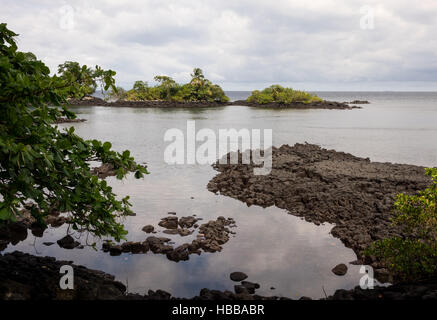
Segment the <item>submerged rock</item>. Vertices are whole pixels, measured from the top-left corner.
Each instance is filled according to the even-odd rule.
[[[176,217],[164,217],[166,218],[162,218],[158,225],[164,228],[169,229],[177,229],[178,227],[178,218]]]
[[[65,237],[57,241],[58,245],[62,248],[67,249],[73,249],[79,246],[80,244],[79,242],[75,241],[73,237],[70,235],[66,235]]]
[[[245,273],[241,272],[233,272],[230,274],[230,278],[232,281],[239,282],[244,280],[248,277]]]
[[[147,225],[143,227],[142,230],[143,231],[147,233],[152,233],[154,230],[154,226],[150,225]]]
[[[342,276],[346,274],[348,269],[346,265],[344,264],[339,264],[333,268],[332,271],[335,275]]]

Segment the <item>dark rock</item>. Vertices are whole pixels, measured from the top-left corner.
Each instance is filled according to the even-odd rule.
[[[177,229],[167,229],[163,231],[163,233],[171,235],[179,234],[179,230]]]
[[[54,244],[54,242],[43,242],[43,245],[48,246],[50,246]]]
[[[256,289],[259,289],[260,287],[261,286],[257,283],[255,283],[247,281],[242,281],[241,284],[247,289],[249,293],[254,294]]]
[[[111,256],[118,256],[122,254],[122,250],[121,246],[117,245],[116,245],[109,247],[109,252]]]
[[[165,217],[167,218],[162,218],[158,225],[164,228],[169,229],[177,229],[178,227],[178,218],[176,217]]]
[[[150,233],[154,231],[154,226],[150,225],[147,225],[143,227],[142,230],[143,231],[147,233]]]
[[[187,216],[189,217],[181,217],[179,220],[179,226],[182,228],[190,228],[198,221],[195,217],[191,216]]]
[[[73,249],[79,246],[80,244],[79,242],[75,241],[73,237],[69,235],[66,235],[65,237],[57,241],[58,245],[62,248],[67,249]]]
[[[232,281],[239,282],[244,280],[248,277],[245,273],[241,272],[233,272],[230,274],[230,278]]]
[[[239,164],[221,164],[217,162],[212,166],[220,173],[208,183],[208,190],[214,193],[219,193],[242,201],[249,205],[257,205],[263,207],[276,206],[286,210],[291,214],[301,217],[310,222],[336,224],[330,233],[341,240],[348,248],[352,248],[360,261],[373,266],[374,259],[369,263],[363,252],[373,241],[402,235],[401,226],[390,226],[395,196],[400,193],[412,195],[426,188],[431,182],[431,178],[424,175],[424,167],[417,166],[374,162],[345,153],[324,149],[318,146],[309,144],[297,144],[293,146],[283,145],[279,148],[272,147],[272,169],[269,175],[254,175],[254,165],[241,164],[242,154],[238,152]],[[377,268],[385,268],[380,263]],[[229,159],[230,153],[225,156]]]
[[[250,293],[248,289],[244,286],[240,285],[235,285],[234,288],[235,293],[238,294],[248,294]]]
[[[346,274],[348,269],[346,265],[344,264],[339,264],[333,268],[332,271],[335,275],[342,276]]]

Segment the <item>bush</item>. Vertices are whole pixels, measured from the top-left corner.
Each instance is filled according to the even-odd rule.
[[[173,101],[194,101],[217,102],[226,102],[230,100],[225,94],[221,87],[212,83],[204,77],[202,70],[196,67],[193,72],[191,81],[186,84],[177,84],[171,77],[165,76],[157,76],[153,79],[159,83],[153,87],[148,87],[147,82],[139,81],[135,82],[133,88],[127,92],[125,99],[127,100],[142,101],[152,100]]]
[[[426,189],[413,196],[403,194],[399,194],[394,205],[395,209],[394,212],[393,223],[401,228],[403,236],[386,239],[374,242],[364,253],[375,256],[380,259],[395,276],[402,280],[415,280],[437,275],[437,211],[436,207],[437,199],[437,168],[428,168],[425,173],[432,178],[432,184]]]
[[[261,104],[266,104],[274,102],[282,104],[301,103],[308,103],[322,101],[322,99],[314,95],[304,91],[300,91],[289,88],[285,88],[279,85],[273,85],[261,91],[257,90],[253,91],[246,101]]]

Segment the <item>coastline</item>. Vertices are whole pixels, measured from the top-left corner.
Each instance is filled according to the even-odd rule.
[[[244,100],[240,100],[229,102],[219,102],[175,101],[159,101],[155,100],[145,101],[131,101],[121,100],[110,102],[104,100],[96,97],[88,97],[85,99],[79,100],[75,99],[71,99],[67,102],[69,106],[93,106],[116,107],[145,108],[181,108],[204,107],[220,107],[234,105],[262,108],[289,109],[335,109],[344,110],[359,109],[362,107],[356,106],[351,106],[344,102],[327,101],[307,103],[279,104],[280,103],[259,104],[248,102]]]
[[[333,236],[340,239],[346,247],[353,249],[359,259],[352,264],[368,264],[374,268],[376,278],[384,282],[393,279],[387,268],[373,257],[366,256],[362,253],[373,241],[402,235],[402,229],[391,226],[392,209],[395,197],[398,193],[413,194],[426,187],[431,181],[425,174],[425,168],[413,165],[372,162],[368,159],[356,157],[350,154],[324,149],[316,145],[306,144],[297,144],[293,146],[284,145],[272,150],[272,169],[269,175],[253,175],[253,165],[222,165],[217,162],[213,167],[219,172],[208,184],[209,191],[240,200],[249,206],[256,205],[263,207],[276,206],[317,225],[327,222],[335,225],[331,232]]]
[[[0,254],[0,300],[137,300],[226,300],[231,301],[246,300],[293,300],[287,297],[277,296],[258,296],[255,291],[259,284],[245,281],[240,285],[235,282],[234,292],[228,290],[222,291],[204,288],[200,290],[199,295],[187,298],[175,297],[163,290],[149,291],[143,294],[129,293],[127,286],[116,280],[114,276],[101,271],[89,269],[83,266],[75,265],[70,261],[61,261],[51,257],[40,257],[16,251],[11,253]],[[413,283],[405,283],[384,287],[377,286],[372,290],[364,290],[358,286],[350,290],[339,289],[333,295],[319,300],[388,300],[411,299],[437,299],[437,279],[430,279]],[[75,277],[75,285],[73,290],[61,290],[59,286],[60,268],[65,265],[70,265],[73,269]],[[313,300],[307,297],[302,297],[298,300]]]

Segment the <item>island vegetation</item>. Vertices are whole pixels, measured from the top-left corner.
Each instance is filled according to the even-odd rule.
[[[247,98],[247,102],[261,104],[277,103],[280,104],[305,103],[306,104],[316,102],[322,102],[323,100],[317,96],[304,91],[295,90],[291,88],[285,87],[278,85],[273,85],[267,88],[266,88],[261,91],[258,90],[252,91],[251,95]]]
[[[170,77],[161,75],[154,78],[157,83],[155,86],[149,86],[147,82],[143,81],[136,81],[134,84],[132,89],[126,91],[122,88],[118,87],[116,91],[112,90],[109,94],[109,98],[116,100],[137,101],[165,101],[188,102],[217,102],[224,103],[229,101],[229,99],[219,85],[214,84],[204,76],[203,71],[199,68],[195,68],[192,73],[190,82],[185,84],[180,84]]]

